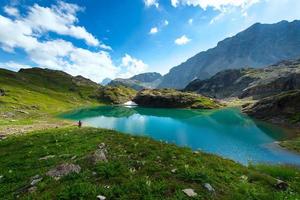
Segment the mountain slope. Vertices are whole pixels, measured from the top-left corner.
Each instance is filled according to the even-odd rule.
[[[123,79],[119,78],[111,81],[108,85],[113,86],[124,86],[129,87],[136,90],[141,90],[147,88],[151,89],[152,88],[156,88],[161,82],[161,78],[162,78],[161,74],[154,72],[148,72],[150,73],[145,73],[137,75],[134,76],[128,79]]]
[[[53,122],[53,125],[58,121],[54,119],[55,114],[79,107],[86,106],[97,105],[103,101],[97,97],[97,93],[101,86],[81,76],[74,77],[64,72],[60,71],[36,68],[30,69],[23,69],[18,72],[14,72],[0,68],[0,89],[1,93],[0,98],[0,134],[10,132],[23,132],[25,125],[31,125],[38,126],[41,124],[47,126]],[[9,130],[4,126],[10,126]]]
[[[209,79],[205,80],[200,80],[198,79],[191,82],[185,89],[187,91],[191,91],[195,92],[212,97],[221,98],[234,97],[238,97],[243,98],[251,96],[255,98],[260,98],[280,93],[284,91],[292,90],[296,89],[300,89],[300,59],[296,60],[288,61],[283,61],[276,64],[268,67],[264,69],[252,69],[254,68],[239,69],[225,70],[218,73]]]
[[[197,78],[203,80],[209,78],[218,72],[227,69],[237,69],[250,66],[256,68],[260,68],[283,60],[294,59],[300,57],[300,21],[287,22],[286,20],[275,24],[255,24],[245,30],[230,38],[228,38],[218,43],[216,47],[203,52],[201,52],[180,65],[171,69],[169,73],[164,76],[162,82],[159,86],[161,88],[167,87],[181,89],[185,87],[188,83]]]

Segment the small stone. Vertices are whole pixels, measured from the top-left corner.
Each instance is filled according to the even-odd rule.
[[[176,168],[174,169],[171,170],[172,173],[176,173],[177,169]]]
[[[208,183],[205,183],[204,186],[209,192],[214,192],[215,191],[213,187]]]
[[[30,193],[33,193],[37,191],[37,187],[35,186],[31,187],[28,189],[29,194]]]
[[[97,198],[99,200],[106,200],[106,197],[102,195],[98,195]]]
[[[105,185],[104,188],[109,189],[111,187],[109,185]]]
[[[248,177],[244,175],[243,175],[239,178],[244,181],[248,181]]]
[[[275,185],[276,189],[281,190],[285,190],[283,191],[287,190],[288,186],[289,185],[285,182],[281,180],[277,179],[276,180],[276,184]]]
[[[189,197],[196,197],[197,195],[196,191],[195,193],[193,189],[183,189],[185,190],[181,190]]]
[[[76,155],[72,157],[71,160],[74,160],[78,157]]]
[[[40,160],[47,160],[55,157],[55,155],[49,155],[47,156],[45,156],[38,159]]]
[[[33,177],[31,182],[30,185],[33,186],[37,184],[38,183],[44,179],[38,175],[37,175]]]
[[[193,154],[200,154],[200,152],[198,151],[193,151]]]

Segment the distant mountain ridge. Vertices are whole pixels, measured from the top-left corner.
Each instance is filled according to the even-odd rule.
[[[141,90],[146,88],[151,89],[156,88],[161,82],[162,75],[156,72],[147,72],[149,73],[144,73],[136,75],[128,79],[124,79],[118,78],[111,81],[110,82],[108,85],[111,86],[124,86],[129,87],[136,90]]]
[[[281,93],[282,92],[298,89],[300,89],[300,59],[296,60],[282,61],[276,64],[263,69],[246,68],[244,69],[234,69],[226,70],[219,72],[215,75],[209,79],[203,80],[198,79],[191,82],[185,89],[187,91],[191,91],[196,92],[210,97],[221,98],[236,97],[243,98],[248,97],[261,98]]]
[[[245,30],[232,37],[226,39],[218,43],[217,47],[199,53],[178,66],[171,69],[163,78],[159,88],[172,88],[183,89],[190,81],[197,79],[203,80],[209,78],[219,72],[226,69],[237,69],[246,67],[261,68],[283,60],[295,59],[300,56],[300,21],[296,20],[292,22],[282,21],[275,24],[263,24],[257,23]]]

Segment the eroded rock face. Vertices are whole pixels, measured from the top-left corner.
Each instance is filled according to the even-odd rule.
[[[280,124],[287,123],[291,123],[299,127],[300,119],[300,90],[294,90],[296,91],[291,91],[283,93],[263,99],[252,105],[245,106],[243,109],[243,112],[251,116],[259,119],[271,121],[271,122]]]
[[[185,89],[187,91],[191,91],[199,93],[208,96],[221,99],[231,97],[237,97],[241,98],[252,97],[259,99],[282,92],[291,90],[300,89],[300,60],[287,61],[284,61],[268,67],[264,69],[255,69],[251,68],[243,69],[234,69],[222,71],[218,73],[209,79],[205,80],[195,80],[190,83]]]
[[[81,171],[81,167],[79,165],[71,164],[65,163],[67,164],[62,164],[51,170],[46,173],[46,175],[50,176],[56,179],[58,179],[71,173],[77,173],[77,174]]]

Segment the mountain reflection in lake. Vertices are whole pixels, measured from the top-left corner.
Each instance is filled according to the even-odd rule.
[[[255,121],[243,114],[237,109],[203,110],[173,109],[160,109],[136,107],[112,106],[103,106],[95,108],[78,110],[64,115],[61,117],[73,120],[81,120],[86,124],[95,127],[113,129],[118,131],[135,135],[148,136],[157,140],[161,140],[176,144],[180,146],[187,146],[195,150],[202,150],[206,152],[212,153],[246,164],[250,162],[284,163],[289,164],[300,165],[300,156],[291,152],[282,149],[274,143],[276,140],[285,139],[285,134],[281,129],[265,123]]]

